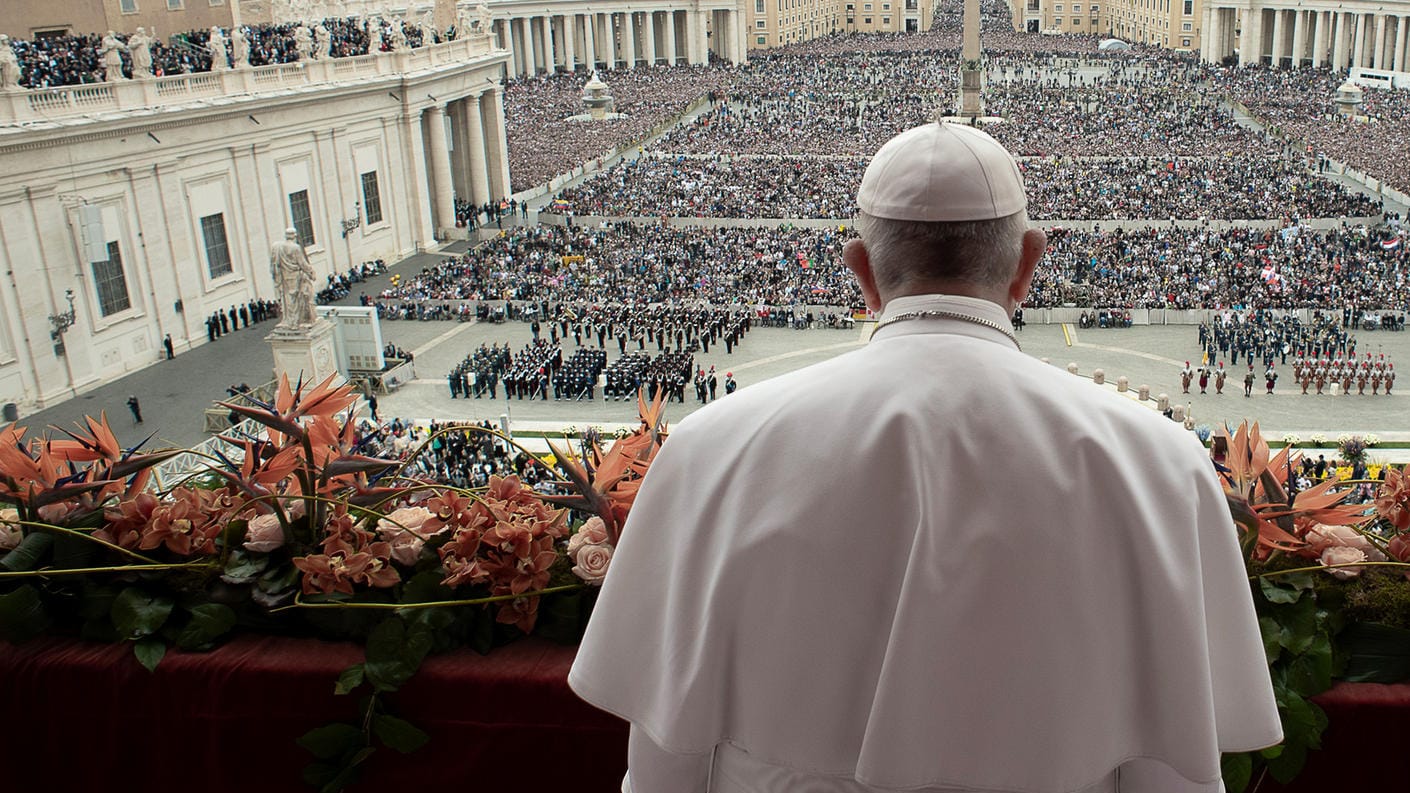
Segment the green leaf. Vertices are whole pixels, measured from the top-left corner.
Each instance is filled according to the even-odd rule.
[[[1282,634],[1282,627],[1273,617],[1258,617],[1258,622],[1266,659],[1270,665],[1276,661],[1281,652],[1280,638]]]
[[[1286,784],[1292,781],[1302,769],[1306,762],[1308,747],[1302,744],[1290,742],[1285,746],[1285,750],[1278,756],[1268,760],[1267,767],[1271,776],[1280,783]]]
[[[111,615],[114,626],[124,638],[138,639],[152,634],[159,630],[166,621],[175,605],[171,598],[150,595],[136,587],[127,587],[113,601]]]
[[[452,590],[441,583],[444,577],[441,572],[434,570],[427,570],[416,574],[403,585],[400,601],[406,603],[422,603],[449,600],[453,594]],[[418,611],[426,611],[426,608]]]
[[[1290,585],[1286,585],[1280,579],[1260,578],[1259,582],[1261,592],[1270,603],[1279,604],[1288,604],[1295,603],[1302,595],[1304,590]]]
[[[398,618],[392,617],[384,620],[375,627],[368,638],[366,649],[365,673],[368,681],[379,691],[394,691],[414,675],[432,644],[432,632],[424,625],[414,624],[409,628]]]
[[[9,572],[18,572],[36,569],[55,543],[53,534],[30,531],[22,540],[19,545],[0,558],[0,569]]]
[[[154,672],[167,651],[166,644],[159,639],[151,638],[145,638],[134,643],[134,653],[140,663],[150,672]]]
[[[320,789],[320,793],[336,793],[350,786],[359,780],[360,772],[359,766],[369,758],[375,751],[375,747],[367,746],[349,757],[337,775]]]
[[[254,580],[268,568],[270,561],[269,557],[264,555],[252,555],[242,550],[232,551],[220,578],[229,584],[244,584]]]
[[[1294,658],[1288,665],[1285,681],[1289,687],[1306,697],[1321,693],[1331,687],[1333,658],[1332,647],[1329,637],[1323,634],[1316,636],[1305,652]]]
[[[235,611],[224,604],[206,603],[190,608],[190,619],[178,635],[177,644],[183,649],[194,649],[204,646],[228,632],[235,626],[237,619]]]
[[[312,729],[298,739],[297,743],[321,760],[329,760],[357,750],[357,748],[366,745],[365,736],[362,730],[353,725],[345,723],[335,723]]]
[[[403,754],[408,754],[424,746],[431,739],[428,734],[406,721],[393,716],[383,714],[375,717],[372,722],[372,731],[383,744]]]
[[[51,623],[51,618],[37,589],[29,584],[24,584],[13,591],[0,596],[0,640],[17,643],[38,635],[47,629]]]
[[[1227,793],[1242,793],[1247,787],[1251,779],[1253,767],[1253,759],[1249,752],[1223,754],[1221,760],[1221,773]]]
[[[1410,630],[1373,623],[1352,623],[1338,637],[1338,643],[1348,656],[1346,668],[1342,678],[1354,682],[1399,683],[1410,679]]]
[[[346,695],[362,685],[365,675],[365,669],[363,664],[357,664],[346,669],[341,673],[335,685],[335,695]]]

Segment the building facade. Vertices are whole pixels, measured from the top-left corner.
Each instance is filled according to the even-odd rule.
[[[1277,68],[1294,68],[1299,66],[1328,67],[1339,70],[1356,68],[1405,72],[1410,58],[1410,2],[1391,0],[1380,2],[1309,2],[1305,0],[1271,3],[1254,0],[1205,0],[1201,60],[1212,63],[1236,59],[1239,64],[1264,63]]]
[[[15,402],[28,412],[155,363],[167,333],[178,351],[207,342],[206,317],[254,299],[276,298],[267,251],[287,228],[296,228],[317,273],[317,283],[370,259],[392,260],[427,247],[455,230],[454,194],[480,203],[510,192],[500,75],[507,56],[486,35],[390,54],[42,90],[0,92],[0,166],[10,177],[0,189],[0,403]]]

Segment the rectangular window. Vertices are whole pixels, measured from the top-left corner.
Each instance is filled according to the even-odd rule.
[[[289,194],[289,202],[292,227],[296,229],[300,243],[305,247],[313,246],[315,241],[309,203],[308,190],[302,190]]]
[[[108,261],[92,263],[93,276],[99,302],[100,313],[104,316],[109,316],[127,310],[131,306],[118,243],[108,242]]]
[[[382,222],[383,216],[380,204],[380,195],[377,172],[373,171],[361,174],[365,222],[370,225]]]
[[[1193,0],[1184,0],[1183,7],[1183,14],[1187,16],[1192,15],[1193,11]]]
[[[759,46],[766,46],[766,37],[760,36],[756,38],[756,44]]]
[[[756,0],[755,7],[757,14],[765,14],[765,0]]]
[[[1182,32],[1192,32],[1192,23],[1188,22],[1184,22],[1182,25]]]
[[[1064,9],[1062,4],[1056,4],[1054,8],[1056,13],[1062,13]]]
[[[871,3],[866,3],[864,6],[864,10],[869,11],[873,10],[873,4]]]
[[[225,4],[225,0],[209,0],[209,5],[213,7],[218,6],[222,6]]]
[[[167,6],[168,10],[182,10],[184,7],[184,0],[167,0]]]
[[[882,10],[891,10],[891,4],[889,3],[883,3],[882,6]]]
[[[121,0],[119,5],[120,7],[120,12],[124,14],[133,14],[138,12],[137,0]]]
[[[872,18],[870,17],[864,17],[864,24],[868,25],[872,24]]]
[[[756,28],[761,29],[766,28],[766,20],[756,20]]]
[[[201,227],[207,258],[209,273],[212,278],[218,278],[233,272],[223,214],[218,213],[200,218]]]

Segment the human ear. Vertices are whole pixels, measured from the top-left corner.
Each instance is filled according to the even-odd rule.
[[[853,238],[846,243],[843,248],[843,262],[854,274],[857,280],[867,307],[872,311],[879,313],[882,309],[882,302],[877,288],[868,253],[862,240]]]

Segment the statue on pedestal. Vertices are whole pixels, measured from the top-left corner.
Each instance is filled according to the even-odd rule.
[[[213,26],[210,30],[208,49],[212,58],[211,71],[222,71],[229,70],[228,51],[225,37],[219,27]]]
[[[233,28],[230,37],[234,64],[234,68],[238,69],[249,68],[250,45],[248,39],[240,28]]]
[[[328,57],[334,57],[331,51],[332,39],[330,31],[321,24],[314,25],[314,51],[316,58],[321,59]]]
[[[15,90],[20,87],[21,67],[17,57],[12,47],[8,36],[0,33],[0,90]]]
[[[368,54],[377,55],[382,54],[383,50],[383,46],[384,36],[380,17],[368,17],[367,23],[368,39]]]
[[[271,247],[270,256],[271,274],[280,296],[281,314],[277,328],[298,329],[312,326],[317,320],[314,304],[314,271],[298,238],[295,228],[287,228],[284,241],[277,242]]]
[[[492,35],[493,14],[486,3],[480,2],[476,9],[478,28],[479,32],[486,35]]]
[[[319,58],[314,46],[309,30],[304,24],[297,25],[293,32],[294,45],[298,61],[302,62]]]
[[[404,51],[410,49],[410,47],[403,24],[400,20],[393,19],[391,23],[391,39],[394,51]]]
[[[427,10],[422,16],[420,20],[419,26],[421,30],[423,39],[423,46],[438,42],[440,37],[438,28],[435,22],[434,14],[432,10]]]
[[[102,40],[99,50],[99,59],[104,69],[106,82],[118,82],[126,79],[122,72],[122,64],[121,53],[127,50],[126,45],[119,41],[115,33],[110,29]]]
[[[127,44],[132,62],[132,75],[134,79],[144,79],[153,77],[152,66],[153,62],[150,50],[152,38],[147,35],[144,27],[138,27],[133,35],[129,37]]]
[[[456,12],[456,16],[454,26],[456,40],[465,39],[473,31],[475,23],[472,19],[468,9],[464,8],[458,8]]]

